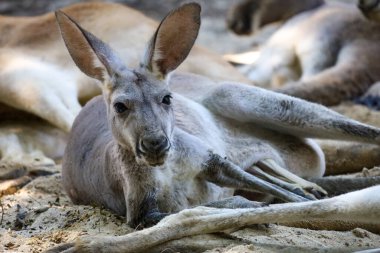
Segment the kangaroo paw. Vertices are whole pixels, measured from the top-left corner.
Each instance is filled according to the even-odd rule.
[[[258,173],[263,177],[265,177],[272,182],[280,186],[281,185],[290,191],[302,196],[302,195],[306,198],[314,200],[323,198],[327,196],[327,192],[323,188],[316,184],[299,177],[296,175],[283,168],[272,159],[267,159],[258,162],[253,170],[254,173]]]

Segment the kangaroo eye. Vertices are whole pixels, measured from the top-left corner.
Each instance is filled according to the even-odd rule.
[[[171,98],[173,98],[169,95],[168,95],[164,96],[164,97],[162,101],[162,103],[167,104],[165,105],[170,105],[171,103]]]
[[[114,108],[116,112],[120,114],[121,113],[125,112],[127,109],[127,107],[122,103],[118,102],[114,104]]]

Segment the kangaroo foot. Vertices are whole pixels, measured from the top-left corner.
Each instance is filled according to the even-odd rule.
[[[303,179],[283,168],[272,159],[267,159],[260,161],[253,167],[246,171],[261,178],[290,191],[296,194],[304,197],[308,199],[313,200],[323,198],[327,196],[327,192],[321,187],[316,184]]]
[[[288,202],[298,202],[307,201],[311,199],[297,194],[283,187],[270,182],[269,180],[263,179],[243,170],[243,169],[234,164],[230,160],[224,159],[218,155],[210,153],[210,157],[208,161],[203,164],[204,170],[204,175],[207,180],[216,184],[220,186],[226,187],[253,192],[258,192],[272,195],[278,198]]]

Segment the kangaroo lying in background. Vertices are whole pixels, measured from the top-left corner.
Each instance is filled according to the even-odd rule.
[[[258,205],[240,198],[230,198],[235,190],[256,191],[270,194],[285,201],[297,202],[315,199],[324,195],[325,191],[316,185],[301,178],[319,177],[323,175],[325,164],[324,156],[318,145],[306,137],[312,137],[362,141],[380,144],[380,130],[349,119],[322,106],[282,94],[241,84],[227,83],[218,84],[204,77],[190,74],[171,74],[186,58],[197,36],[200,23],[200,6],[192,2],[172,11],[161,23],[149,42],[144,56],[138,67],[133,69],[126,66],[116,52],[98,38],[84,29],[62,12],[55,13],[68,51],[79,68],[87,75],[102,82],[103,96],[94,98],[82,110],[74,122],[63,161],[62,176],[64,188],[74,203],[102,205],[127,218],[128,223],[132,226],[155,223],[168,213],[176,212],[189,207],[212,202],[210,206],[227,207],[245,207]]]
[[[230,9],[227,18],[227,27],[239,35],[247,35],[258,32],[258,30],[266,25],[275,22],[284,21],[302,12],[307,11],[319,7],[324,4],[324,0],[306,0],[308,1],[290,0],[281,1],[273,0],[267,0],[263,1],[255,0],[244,0]]]
[[[290,95],[326,105],[334,105],[339,103],[343,100],[352,99],[362,95],[371,85],[380,80],[380,24],[368,21],[355,6],[347,4],[330,3],[326,5],[323,1],[307,0],[303,1],[291,0],[284,1],[280,0],[248,0],[234,7],[229,23],[230,28],[237,33],[248,33],[254,27],[259,27],[264,24],[289,18],[279,30],[275,32],[261,50],[260,56],[256,63],[247,71],[247,75],[260,86],[269,87]],[[249,4],[250,8],[244,7]]]
[[[78,100],[85,101],[101,93],[95,82],[80,72],[73,64],[67,53],[56,25],[53,12],[44,15],[33,17],[16,17],[0,16],[0,103],[34,114],[68,132],[81,108]],[[154,21],[140,13],[123,5],[107,3],[82,3],[62,9],[82,23],[85,28],[90,29],[107,41],[112,41],[112,46],[119,50],[121,59],[127,64],[137,64],[139,55],[144,52],[143,41],[147,41],[157,25]],[[189,57],[189,61],[181,66],[180,71],[197,73],[221,80],[249,81],[241,74],[220,57],[200,47],[196,47]],[[209,62],[209,66],[205,69],[204,62]]]
[[[373,21],[380,22],[380,1],[376,0],[358,0],[358,6],[359,8],[362,12],[368,19]]]

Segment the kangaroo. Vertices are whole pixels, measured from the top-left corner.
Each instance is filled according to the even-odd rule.
[[[284,1],[268,0],[264,1],[252,0],[245,0],[229,9],[227,17],[227,24],[228,28],[237,34],[242,35],[247,35],[258,32],[258,30],[268,24],[289,19],[295,15],[318,7],[325,3],[323,0],[310,0],[306,1],[288,0]]]
[[[34,17],[18,17],[0,16],[0,90],[0,103],[34,114],[67,132],[71,129],[73,121],[81,109],[80,103],[100,94],[100,90],[94,81],[81,73],[75,66],[67,54],[56,24],[54,14],[50,13]],[[112,41],[112,46],[118,49],[124,62],[128,64],[137,64],[139,55],[144,52],[143,41],[147,41],[157,25],[155,21],[132,9],[123,5],[107,3],[82,3],[63,8],[64,11],[78,20],[88,29],[93,30],[106,41]],[[203,48],[196,46],[186,63],[181,66],[180,71],[199,73],[220,80],[226,80],[241,81],[249,83],[247,79],[219,56]],[[204,68],[204,61],[210,62],[210,67]]]
[[[303,1],[286,1],[276,0],[270,1],[250,0],[235,7],[234,16],[230,18],[230,26],[236,33],[241,33],[241,30],[250,31],[249,24],[254,21],[253,27],[260,27],[260,25],[290,17],[271,37],[268,42],[264,44],[258,60],[248,69],[247,74],[251,80],[255,81],[258,85],[275,89],[283,93],[326,105],[335,105],[344,100],[352,99],[360,96],[373,84],[380,80],[380,67],[378,55],[380,55],[380,25],[374,22],[369,22],[354,5],[339,3],[324,3],[320,1],[309,0]],[[241,6],[250,4],[251,8],[243,8]],[[246,16],[250,17],[247,22]]]
[[[322,176],[325,168],[324,156],[319,146],[307,137],[353,140],[379,144],[380,140],[380,130],[347,118],[323,106],[260,88],[228,82],[219,84],[207,78],[192,74],[171,73],[185,60],[197,36],[200,23],[200,5],[190,2],[169,13],[163,20],[149,42],[145,54],[137,68],[132,69],[126,66],[114,50],[62,12],[56,12],[56,18],[69,53],[82,72],[102,82],[103,95],[92,99],[81,111],[75,121],[66,148],[62,166],[62,178],[64,187],[68,195],[75,204],[93,204],[105,206],[118,214],[126,216],[128,224],[135,227],[141,224],[153,224],[169,213],[176,212],[189,207],[207,203],[220,207],[242,207],[258,205],[240,198],[230,198],[235,190],[256,191],[270,194],[285,201],[297,202],[315,199],[327,193],[320,187],[303,179]]]
[[[358,4],[357,2],[358,7],[362,12],[368,19],[373,21],[378,22],[380,21],[380,1],[376,0],[358,0]]]

